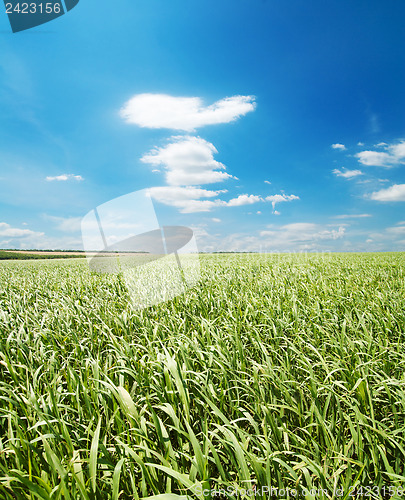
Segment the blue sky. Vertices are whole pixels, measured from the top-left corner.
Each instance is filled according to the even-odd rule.
[[[158,216],[163,223],[191,226],[196,232],[200,250],[306,251],[311,250],[368,251],[405,249],[405,62],[405,3],[392,0],[343,1],[209,0],[120,0],[114,3],[82,0],[71,12],[47,24],[24,32],[12,34],[5,12],[0,17],[0,248],[81,248],[80,220],[94,207],[133,191],[153,187]]]

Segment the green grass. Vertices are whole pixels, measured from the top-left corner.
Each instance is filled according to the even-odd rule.
[[[23,253],[19,252],[8,251],[0,250],[0,260],[28,260],[49,259],[82,258],[86,256],[83,252],[83,255],[72,255],[67,253],[65,254],[57,253],[55,254],[42,252],[40,253],[31,253],[27,251]]]
[[[352,486],[405,486],[405,253],[294,256],[284,255],[204,255],[201,259],[203,276],[199,286],[168,303],[138,311],[129,310],[127,292],[118,276],[90,274],[85,261],[2,262],[0,271],[0,499],[134,499],[167,493],[205,499],[202,489],[217,490],[268,486],[297,489],[307,498],[315,498],[304,489],[320,488],[326,491],[316,498],[333,498],[334,488],[341,488],[347,496]],[[237,498],[249,498],[242,490]]]

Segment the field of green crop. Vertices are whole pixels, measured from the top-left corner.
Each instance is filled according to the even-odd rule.
[[[286,255],[201,255],[202,277],[200,285],[170,302],[139,311],[129,309],[126,287],[118,276],[91,274],[84,260],[0,262],[0,499],[136,499],[168,493],[198,498],[225,498],[225,490],[235,494],[228,498],[270,498],[265,489],[273,486],[273,498],[286,498],[288,494],[274,488],[295,490],[301,498],[360,498],[369,491],[381,498],[405,484],[405,253],[374,254]]]
[[[17,252],[0,250],[0,260],[29,260],[50,259],[73,258],[84,258],[86,254],[80,255],[71,255],[67,252],[61,255],[59,251],[54,253],[50,252],[33,251],[31,254],[29,251],[25,252]]]

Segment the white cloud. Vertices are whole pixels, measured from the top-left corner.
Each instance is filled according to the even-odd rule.
[[[357,145],[360,146],[364,146],[364,143],[362,142],[358,142]]]
[[[213,191],[190,186],[163,186],[150,188],[150,193],[155,200],[166,205],[175,207],[179,209],[181,213],[210,212],[214,207],[223,206],[227,203],[219,199],[213,200],[203,200],[200,198],[213,198],[228,191],[222,190]]]
[[[47,215],[45,213],[44,218],[55,224],[55,229],[62,232],[69,233],[80,233],[83,228],[93,229],[93,221],[87,221],[80,217],[62,217]],[[113,220],[103,220],[103,229],[121,232],[123,231],[131,235],[144,226],[138,222],[127,222],[126,216],[130,215],[123,212],[120,217],[114,217]]]
[[[236,198],[232,199],[228,202],[227,201],[227,206],[239,206],[257,203],[258,202],[263,201],[263,200],[260,196],[254,195],[250,195],[242,194],[244,195],[240,195]]]
[[[366,166],[377,166],[388,167],[392,166],[392,159],[390,155],[385,152],[367,151],[363,151],[355,155],[359,160],[360,163]]]
[[[263,182],[270,185],[272,183],[270,181],[266,180]]]
[[[46,181],[50,182],[53,181],[65,181],[72,180],[79,181],[83,181],[84,179],[81,175],[67,174],[61,174],[63,175],[55,176],[48,176],[46,177]]]
[[[299,197],[295,195],[275,194],[277,195],[271,195],[266,197],[265,200],[272,203],[272,207],[274,211],[277,203],[286,202],[295,200],[299,200]]]
[[[242,232],[225,235],[219,234],[206,234],[198,240],[198,246],[201,251],[242,251],[265,252],[284,252],[313,250],[314,251],[328,251],[340,248],[346,244],[345,231],[344,225],[336,224],[331,228],[325,225],[310,223],[292,223],[294,224],[280,225],[275,224],[268,226],[265,230],[254,233],[250,231],[248,233]]]
[[[394,227],[390,227],[386,229],[387,232],[393,235],[405,236],[405,227],[403,226],[398,226]]]
[[[333,149],[342,150],[342,151],[347,149],[346,148],[345,145],[338,143],[334,144],[331,145],[331,146]]]
[[[0,237],[22,238],[32,236],[40,236],[44,234],[44,233],[37,232],[27,229],[14,228],[9,225],[8,223],[2,222],[0,224]]]
[[[216,223],[220,223],[221,221],[221,219],[217,218],[212,218],[211,220]]]
[[[400,225],[388,227],[379,232],[369,234],[368,239],[374,243],[373,250],[398,250],[403,251],[405,243],[405,227]]]
[[[160,187],[153,187],[149,189],[150,193],[155,200],[168,205],[181,201],[205,198],[212,198],[217,196],[222,193],[226,193],[228,190],[209,190],[197,187],[189,186],[164,186]]]
[[[367,166],[378,166],[388,168],[401,164],[405,164],[405,141],[403,140],[398,143],[384,146],[386,148],[387,152],[374,151],[370,150],[363,151],[355,155],[360,163]],[[381,143],[376,146],[379,146],[386,143]]]
[[[376,192],[374,192],[369,196],[371,200],[386,202],[390,202],[405,201],[405,184],[394,184],[394,185]]]
[[[135,124],[141,127],[152,128],[163,128],[188,131],[192,131],[200,127],[208,125],[232,122],[255,109],[254,96],[244,96],[238,95],[222,99],[209,106],[204,106],[202,99],[198,97],[174,97],[169,95],[144,93],[136,95],[126,102],[120,112],[121,117],[128,123]]]
[[[338,219],[346,219],[363,218],[368,218],[373,216],[370,214],[341,214],[343,215],[338,215],[333,218]]]
[[[342,171],[338,169],[335,169],[331,172],[334,174],[339,177],[344,177],[342,178],[350,179],[360,175],[363,175],[363,172],[359,170],[348,170],[346,169]]]
[[[405,141],[402,141],[394,145],[389,146],[389,149],[391,153],[398,161],[401,160],[403,161],[405,158]]]
[[[156,148],[143,156],[140,161],[155,166],[163,166],[166,173],[166,182],[170,185],[174,186],[207,184],[220,182],[234,177],[224,171],[226,167],[221,163],[215,160],[213,155],[217,152],[216,148],[210,142],[198,137],[183,136],[179,137],[172,137],[172,142],[166,146],[161,148]]]
[[[233,207],[247,205],[259,202],[264,201],[260,196],[244,194],[227,201],[220,199],[201,199],[204,198],[214,198],[223,193],[227,193],[227,190],[219,190],[213,191],[191,186],[163,186],[150,188],[152,198],[161,203],[178,208],[181,213],[185,213],[208,212],[217,207]]]
[[[343,237],[345,233],[345,227],[341,226],[336,230],[336,229],[329,230],[318,224],[310,223],[291,223],[272,230],[264,230],[260,232],[260,236],[272,239],[279,245],[288,245],[294,243],[298,243],[325,240],[335,240]]]
[[[62,217],[50,216],[46,215],[45,218],[57,224],[56,229],[65,232],[76,232],[80,231],[81,227],[82,217],[68,217],[66,218]]]
[[[257,215],[261,215],[263,213],[261,211],[257,211],[256,213]]]

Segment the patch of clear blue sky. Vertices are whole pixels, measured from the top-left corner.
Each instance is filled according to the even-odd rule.
[[[329,223],[332,216],[348,213],[368,213],[374,216],[353,224],[363,231],[379,232],[405,218],[402,202],[383,204],[364,199],[364,194],[382,188],[372,179],[387,178],[390,184],[405,182],[404,165],[389,170],[378,167],[361,167],[370,185],[335,177],[331,172],[335,168],[360,168],[353,154],[361,150],[356,143],[362,140],[367,148],[380,141],[391,143],[405,137],[405,3],[397,0],[337,1],[265,0],[120,0],[113,2],[81,0],[77,7],[60,19],[26,32],[12,34],[5,14],[0,12],[0,221],[17,228],[27,221],[30,228],[58,238],[54,222],[47,217],[80,217],[96,205],[128,192],[165,182],[138,159],[146,152],[179,132],[143,129],[123,123],[117,112],[127,99],[136,93],[155,92],[181,96],[201,96],[208,105],[222,97],[240,94],[257,96],[257,110],[233,123],[203,127],[196,133],[217,147],[216,159],[227,165],[227,171],[240,180],[204,187],[229,190],[228,199],[244,192],[265,196],[282,192],[298,195],[300,200],[278,206],[283,215],[273,217],[270,204],[219,209],[207,214],[193,214],[181,219],[187,223],[200,223],[219,216],[226,224],[225,233],[244,229],[255,233],[269,224],[281,225],[296,222]],[[81,174],[85,182],[46,182],[44,177],[66,173]],[[347,151],[331,150],[331,143],[345,143]]]

